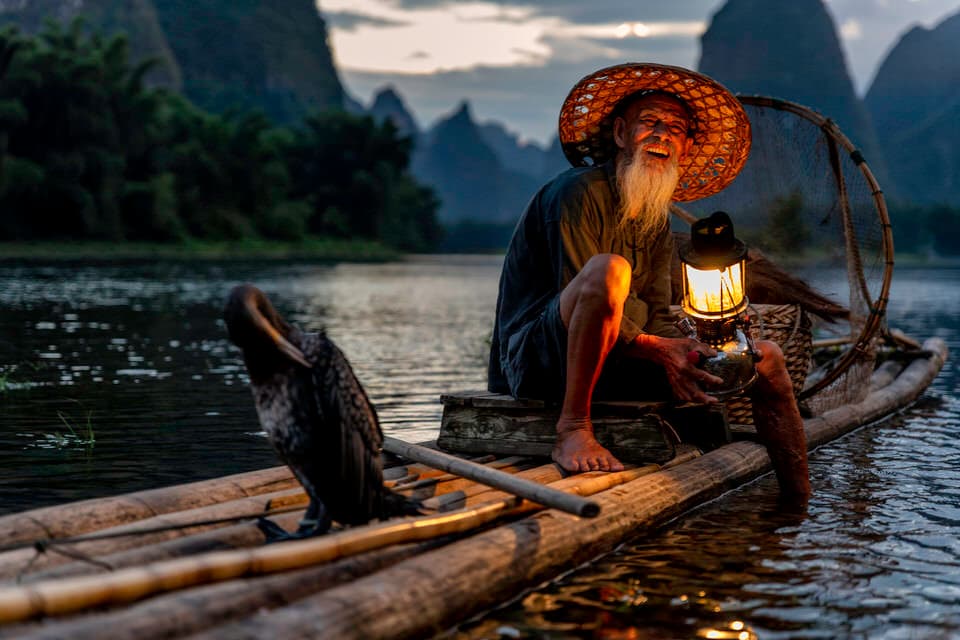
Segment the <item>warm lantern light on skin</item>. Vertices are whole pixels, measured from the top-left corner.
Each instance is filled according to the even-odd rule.
[[[704,270],[697,269],[688,264],[684,263],[685,311],[693,316],[709,319],[718,319],[731,317],[739,313],[744,305],[744,283],[742,262],[737,262],[724,269]]]

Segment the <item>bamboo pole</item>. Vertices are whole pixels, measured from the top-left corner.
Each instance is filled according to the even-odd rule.
[[[516,596],[519,592],[615,549],[627,536],[635,536],[726,490],[736,480],[755,477],[766,469],[767,458],[760,444],[740,441],[678,467],[640,477],[596,496],[602,511],[596,519],[580,519],[551,509],[483,532],[428,553],[407,559],[385,570],[311,596],[285,608],[263,613],[198,634],[197,638],[238,640],[271,637],[380,638],[394,639],[428,637],[440,634],[457,622]]]
[[[928,386],[940,371],[948,355],[948,348],[941,338],[930,338],[923,343],[923,349],[930,352],[929,357],[915,359],[887,386],[872,391],[862,402],[855,406],[844,406],[826,412],[822,415],[805,421],[808,442],[809,446],[817,446],[834,438],[856,427],[884,418],[897,409],[914,401]]]
[[[871,391],[881,389],[891,384],[896,377],[901,373],[905,366],[904,363],[894,360],[887,360],[873,371],[870,381],[870,387]]]
[[[225,527],[134,548],[113,551],[95,558],[103,564],[94,564],[79,560],[51,566],[24,575],[21,584],[27,584],[44,580],[102,573],[130,567],[217,551],[255,547],[265,543],[264,535],[255,522],[247,521]],[[294,530],[304,514],[300,511],[271,516],[271,520],[284,529]]]
[[[48,538],[71,536],[159,515],[297,487],[298,484],[287,467],[274,468],[227,476],[220,478],[102,498],[80,501],[0,516],[0,543],[5,544]]]
[[[148,640],[195,632],[222,623],[226,619],[241,618],[252,610],[279,607],[347,580],[372,572],[374,564],[390,565],[400,560],[439,546],[449,541],[436,538],[426,542],[387,549],[339,560],[328,565],[298,569],[286,574],[257,578],[238,579],[220,584],[166,594],[122,610],[58,622],[48,621],[34,638],[100,639],[105,628],[109,628],[112,640]],[[685,452],[663,465],[652,464],[615,473],[591,472],[559,479],[552,486],[581,495],[592,495],[668,467],[687,461],[700,454],[695,449]],[[500,492],[488,491],[492,498],[481,506],[488,508],[500,503],[506,507],[516,503],[516,497]],[[514,515],[542,510],[541,504],[524,501],[509,512]],[[18,637],[29,630],[25,626],[13,630]]]
[[[87,576],[66,580],[49,581],[18,587],[0,588],[0,622],[18,621],[41,615],[58,615],[101,605],[131,602],[153,593],[175,590],[213,581],[221,581],[242,576],[285,571],[403,542],[417,541],[464,531],[494,520],[520,504],[520,498],[458,513],[407,519],[336,533],[320,538],[300,540],[248,550],[225,551],[138,567],[128,568],[105,575]]]
[[[400,563],[388,570],[284,609],[280,619],[266,615],[218,630],[221,638],[309,635],[309,628],[324,629],[324,635],[350,637],[403,637],[441,631],[442,626],[512,595],[519,588],[603,553],[643,526],[652,526],[769,468],[769,459],[760,444],[738,441],[677,467],[641,477],[597,497],[604,510],[598,519],[579,520],[551,511],[496,528],[452,545],[441,557],[432,553]],[[394,524],[390,523],[316,540],[298,541],[250,551],[210,554],[197,563],[177,561],[85,579],[56,582],[0,591],[0,615],[2,620],[20,620],[43,613],[62,613],[97,604],[130,601],[155,590],[177,589],[208,579],[223,579],[270,570],[284,570],[319,560],[342,547],[358,551],[402,540],[401,529],[418,539],[434,522],[443,527],[482,511],[478,510],[431,519]],[[886,414],[918,397],[939,371],[947,354],[943,340],[931,339],[923,345],[931,356],[914,361],[889,387],[870,394],[864,402],[806,421],[808,444],[814,447],[825,434],[833,437]],[[496,512],[491,519],[504,512],[501,501]],[[412,582],[417,589],[405,589]]]
[[[921,347],[919,342],[903,333],[901,329],[891,328],[888,333],[889,337],[893,339],[897,344],[910,349],[920,349]]]
[[[212,528],[228,526],[230,522],[198,526],[189,526],[205,521],[228,518],[248,517],[252,519],[263,513],[267,500],[273,508],[306,507],[307,498],[300,488],[273,493],[236,499],[217,504],[147,518],[131,523],[96,531],[75,542],[54,539],[55,546],[42,555],[31,545],[0,554],[0,578],[11,579],[23,573],[48,569],[71,562],[74,558],[55,552],[57,548],[65,548],[71,553],[93,558],[108,553],[112,553],[189,535]],[[113,537],[118,534],[130,534],[120,537]],[[41,536],[36,542],[47,540]]]
[[[50,619],[0,627],[0,638],[31,638],[35,640],[101,640],[106,636],[113,640],[157,640],[184,637],[232,620],[240,619],[256,611],[281,607],[336,585],[388,567],[401,560],[437,547],[447,542],[447,538],[435,538],[425,541],[399,545],[319,565],[277,574],[227,581],[160,595],[117,610],[85,614],[63,619]]]
[[[484,484],[467,480],[468,484],[464,485],[452,491],[445,492],[423,500],[422,504],[425,509],[445,512],[463,508],[469,504],[477,504],[480,496],[486,496],[494,494],[503,497],[511,494],[493,489],[489,486]],[[564,476],[561,470],[554,462],[518,472],[517,476],[538,484],[546,485],[556,481]]]
[[[426,501],[438,496],[465,489],[470,489],[477,485],[476,481],[453,474],[440,471],[439,475],[427,478],[422,478],[400,484],[394,485],[393,490],[406,494],[417,500]],[[535,459],[528,456],[512,456],[484,466],[515,476],[523,477],[526,472],[538,465]]]
[[[575,496],[554,490],[539,484],[457,458],[448,454],[386,436],[383,442],[384,449],[389,452],[474,480],[541,504],[545,506],[583,517],[595,517],[600,509],[594,502]]]
[[[517,595],[520,591],[612,550],[626,537],[639,535],[692,507],[770,469],[769,459],[761,444],[743,441],[729,444],[682,465],[642,477],[596,496],[602,510],[599,518],[578,520],[560,512],[547,511],[489,530],[431,552],[405,560],[385,570],[307,598],[291,606],[218,627],[196,638],[241,640],[268,637],[390,638],[395,639],[432,636],[443,632],[457,622]],[[806,421],[809,444],[816,445],[824,423],[832,422],[833,436],[856,428],[882,407],[888,412],[915,399],[941,369],[947,349],[941,340],[930,340],[923,346],[935,353],[928,359],[912,363],[891,385],[891,394],[873,393],[862,403],[825,417]],[[876,401],[878,394],[897,399],[894,405]]]
[[[850,344],[855,341],[851,336],[847,336],[846,337],[822,339],[818,340],[813,340],[811,344],[812,348],[815,349],[845,345]]]
[[[138,535],[120,539],[114,538],[95,540],[100,534],[110,536],[116,533],[146,531],[153,527],[176,526],[222,517],[259,513],[262,499],[273,509],[305,505],[308,499],[301,489],[260,496],[254,502],[240,503],[234,502],[206,507],[164,517],[143,520],[133,524],[92,533],[94,539],[70,544],[66,548],[71,552],[95,558],[97,564],[52,552],[39,557],[31,545],[8,555],[0,554],[0,577],[12,578],[22,573],[22,579],[29,582],[56,576],[80,575],[102,572],[110,568],[115,569],[208,551],[248,547],[264,543],[263,535],[256,526],[221,524],[219,528],[200,535],[198,527],[174,531]],[[413,465],[433,477],[411,494],[417,498],[439,495],[465,487],[471,494],[487,490],[485,486],[421,465]],[[513,471],[518,463],[531,460],[525,457],[512,457],[491,460],[487,464],[503,471]],[[288,516],[270,516],[280,526],[290,529],[302,516],[302,509]],[[433,485],[434,479],[443,481]],[[461,498],[458,508],[464,506]],[[453,510],[448,506],[445,511]]]

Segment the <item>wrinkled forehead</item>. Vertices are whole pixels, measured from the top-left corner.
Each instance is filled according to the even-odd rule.
[[[628,98],[629,103],[624,105],[620,113],[621,117],[629,120],[643,115],[652,114],[660,116],[671,116],[692,126],[694,120],[688,105],[680,99],[668,93],[658,92],[649,94],[641,95],[635,98]]]

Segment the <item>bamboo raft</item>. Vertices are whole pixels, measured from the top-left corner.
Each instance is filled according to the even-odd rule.
[[[0,516],[0,638],[102,638],[108,629],[111,638],[262,638],[266,637],[403,638],[431,636],[598,556],[686,511],[770,470],[766,449],[747,438],[708,450],[677,444],[669,461],[632,467],[620,473],[594,472],[568,477],[542,458],[519,455],[475,457],[473,462],[566,493],[588,497],[600,509],[597,517],[582,517],[540,505],[427,465],[393,457],[386,460],[385,479],[392,487],[422,500],[436,514],[395,520],[342,530],[323,537],[265,546],[254,519],[266,509],[277,523],[292,529],[301,516],[307,500],[288,470],[282,467],[170,487]],[[943,341],[934,337],[917,349],[907,349],[875,370],[867,398],[804,420],[808,444],[812,449],[856,428],[888,417],[916,399],[938,374],[948,353]]]

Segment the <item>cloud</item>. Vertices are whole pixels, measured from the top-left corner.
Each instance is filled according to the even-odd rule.
[[[863,29],[860,22],[855,19],[847,19],[840,27],[840,34],[843,39],[848,40],[857,40],[863,37]]]
[[[468,100],[476,119],[481,122],[496,120],[523,137],[547,144],[556,134],[557,118],[563,99],[578,80],[593,71],[628,59],[649,60],[690,67],[696,51],[688,44],[672,39],[666,42],[645,42],[650,48],[645,51],[639,50],[628,58],[599,55],[575,55],[551,60],[539,66],[492,67],[488,66],[429,74],[395,74],[347,70],[340,74],[348,91],[368,104],[372,95],[379,89],[390,84],[401,94],[419,122],[432,123],[454,111],[462,101]]]
[[[359,26],[381,27],[392,27],[403,26],[409,23],[397,20],[387,19],[382,17],[348,11],[327,11],[322,14],[330,26],[345,31],[355,31]]]
[[[488,0],[489,3],[511,8],[521,8],[529,10],[533,16],[548,16],[559,17],[575,23],[594,23],[636,21],[650,21],[701,20],[722,5],[724,0],[685,0],[681,2],[658,1],[634,2],[626,2],[619,0]],[[412,9],[433,8],[449,8],[462,3],[458,0],[390,0],[391,5],[400,8]]]
[[[542,66],[549,60],[578,60],[591,57],[612,60],[618,58],[635,59],[637,55],[674,46],[650,44],[676,38],[686,39],[688,49],[694,47],[694,39],[706,29],[703,20],[626,22],[621,21],[580,23],[571,22],[560,16],[536,15],[530,7],[510,6],[488,0],[458,3],[454,6],[423,2],[416,8],[400,8],[396,3],[388,5],[376,0],[325,0],[334,11],[353,4],[365,17],[383,17],[383,23],[351,23],[349,29],[340,29],[336,23],[331,31],[331,44],[343,70],[378,73],[432,73],[479,67]],[[344,9],[343,14],[356,15]]]
[[[478,119],[496,119],[516,132],[542,141],[553,137],[561,101],[577,79],[599,68],[624,61],[653,61],[693,68],[699,58],[699,34],[725,0],[686,0],[682,2],[594,0],[321,0],[322,7],[378,17],[391,22],[411,22],[411,26],[361,24],[352,32],[333,26],[331,39],[347,89],[364,98],[386,83],[397,87],[421,121],[428,122],[452,111],[464,99],[469,100]],[[838,27],[855,85],[862,94],[883,56],[914,23],[931,27],[958,10],[957,0],[824,0]],[[372,54],[379,54],[385,62],[370,62]]]
[[[552,52],[540,42],[542,34],[561,22],[546,18],[528,19],[529,10],[502,7],[492,2],[465,2],[449,8],[396,9],[374,0],[324,0],[330,10],[347,12],[347,6],[366,16],[381,17],[392,24],[359,24],[349,30],[332,27],[330,35],[331,44],[341,69],[372,72],[425,73],[479,66],[510,66],[548,58]],[[417,51],[427,55],[412,56]]]

